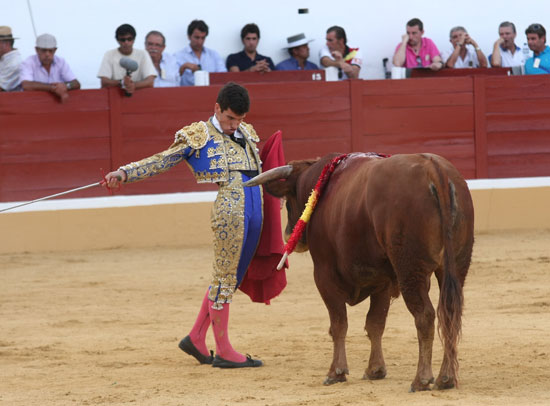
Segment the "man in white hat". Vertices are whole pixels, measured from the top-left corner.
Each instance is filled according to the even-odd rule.
[[[57,48],[57,42],[54,36],[50,34],[42,34],[36,38],[36,54],[29,57],[21,64],[21,78],[23,90],[30,91],[47,91],[53,93],[60,98],[61,103],[68,100],[68,91],[78,89],[80,89],[80,84],[66,61],[62,58],[55,55]]]
[[[13,37],[11,28],[8,26],[0,26],[0,91],[12,91],[21,90],[20,70],[21,56],[19,52],[13,47],[15,38]]]
[[[317,65],[307,60],[309,58],[310,50],[308,45],[313,39],[307,39],[304,33],[301,33],[287,38],[287,46],[283,48],[288,50],[290,57],[276,65],[276,70],[315,70],[319,69]]]

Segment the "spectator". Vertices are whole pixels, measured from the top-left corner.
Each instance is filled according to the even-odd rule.
[[[80,84],[71,70],[67,62],[62,58],[55,55],[57,48],[57,42],[55,37],[50,34],[42,34],[36,38],[36,55],[29,56],[21,65],[20,77],[23,89],[27,91],[31,90],[46,91],[53,93],[60,98],[61,103],[67,102],[69,96],[68,91],[80,88]]]
[[[550,47],[546,45],[546,29],[540,24],[531,24],[525,31],[529,48],[533,51],[534,55],[525,62],[525,74],[546,74],[550,73]]]
[[[101,88],[120,87],[124,88],[127,95],[133,94],[135,90],[149,87],[153,87],[155,78],[157,74],[149,54],[143,50],[134,49],[133,46],[136,36],[136,32],[133,26],[127,24],[123,24],[116,29],[115,38],[119,44],[118,48],[110,50],[105,53],[97,75],[101,79]],[[138,69],[129,75],[126,69],[119,64],[122,57],[126,57],[135,61],[138,65]]]
[[[307,39],[304,33],[301,33],[287,38],[287,46],[284,48],[288,50],[290,57],[276,65],[276,70],[315,70],[319,69],[317,65],[307,60],[310,54],[310,50],[308,45],[312,40]]]
[[[201,20],[194,20],[188,25],[187,33],[189,41],[189,45],[179,51],[174,55],[178,64],[181,77],[181,86],[190,86],[194,85],[194,72],[198,70],[204,70],[210,72],[226,72],[223,60],[217,52],[204,46],[204,43],[209,31],[205,22]]]
[[[174,142],[170,148],[153,156],[128,164],[105,176],[107,187],[117,187],[120,182],[136,182],[164,172],[185,160],[199,183],[215,183],[219,187],[211,218],[211,225],[214,232],[214,257],[212,278],[201,305],[197,319],[189,334],[179,344],[180,349],[197,359],[200,364],[210,364],[214,367],[223,368],[258,367],[262,365],[262,361],[253,359],[235,351],[230,343],[228,335],[228,320],[233,294],[244,278],[257,246],[262,228],[262,219],[267,226],[270,218],[263,219],[263,207],[262,191],[259,186],[243,187],[243,183],[258,174],[261,168],[261,162],[256,148],[259,138],[251,125],[242,122],[250,108],[250,99],[246,89],[234,83],[228,83],[220,91],[214,107],[214,114],[209,120],[192,123],[176,132]],[[210,325],[213,329],[216,346],[216,356],[207,349],[206,336]]]
[[[486,68],[488,65],[487,59],[475,40],[469,36],[465,28],[461,26],[458,26],[451,29],[450,34],[450,41],[452,45],[451,50],[445,52],[442,56],[446,66],[449,68],[477,68],[479,67]]]
[[[257,48],[260,38],[260,32],[259,28],[256,24],[252,23],[244,26],[241,31],[241,40],[245,48],[241,52],[230,54],[227,58],[226,64],[227,70],[232,72],[249,71],[268,72],[275,69],[274,63],[270,57],[264,56],[257,53]]]
[[[444,65],[438,49],[431,39],[423,37],[424,32],[423,27],[423,23],[419,18],[414,18],[406,23],[406,33],[402,37],[402,42],[397,45],[393,58],[393,65],[397,67],[415,68],[420,67],[428,67],[435,71],[440,70]]]
[[[495,41],[492,54],[488,58],[492,67],[510,67],[523,66],[525,62],[524,56],[519,47],[515,43],[515,39],[517,34],[515,25],[511,22],[506,21],[499,24],[499,39]]]
[[[0,91],[14,91],[21,90],[20,68],[21,62],[21,54],[13,47],[15,38],[13,37],[11,28],[8,26],[0,26]]]
[[[164,52],[166,44],[164,35],[158,31],[150,31],[145,38],[145,47],[150,56],[157,73],[157,75],[154,81],[154,87],[176,87],[180,85],[180,81],[179,68],[174,56]]]
[[[347,39],[345,31],[342,27],[336,26],[332,26],[327,30],[326,37],[326,45],[320,51],[320,62],[322,66],[327,67],[333,66],[338,68],[338,76],[340,80],[349,78],[354,79],[358,78],[362,64],[362,54],[359,48],[352,48],[347,45]]]

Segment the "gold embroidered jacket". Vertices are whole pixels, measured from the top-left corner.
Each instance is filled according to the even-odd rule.
[[[121,167],[127,174],[127,182],[135,182],[166,171],[183,160],[187,162],[198,183],[208,183],[227,182],[229,178],[229,171],[236,170],[256,170],[261,173],[261,163],[256,145],[259,139],[252,125],[243,122],[239,125],[239,130],[246,140],[246,147],[242,148],[228,137],[217,130],[210,120],[192,123],[176,132],[174,143],[166,150],[150,157]]]

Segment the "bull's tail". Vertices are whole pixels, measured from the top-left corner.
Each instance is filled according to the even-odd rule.
[[[441,234],[443,238],[443,271],[440,276],[440,295],[437,309],[438,321],[438,333],[443,342],[444,350],[443,368],[450,372],[449,378],[455,382],[448,382],[456,387],[458,368],[457,346],[461,333],[461,323],[463,307],[463,286],[457,274],[457,268],[453,243],[453,229],[457,215],[458,207],[456,188],[436,159],[431,159],[436,175],[431,189],[437,200],[441,222]]]

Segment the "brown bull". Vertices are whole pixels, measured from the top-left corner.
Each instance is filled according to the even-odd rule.
[[[309,250],[313,259],[315,283],[327,307],[330,318],[330,332],[334,346],[333,358],[325,384],[345,381],[348,370],[345,348],[345,339],[348,327],[346,304],[355,305],[370,297],[370,306],[366,319],[365,329],[371,342],[371,352],[364,378],[379,379],[386,377],[386,369],[381,343],[391,299],[401,292],[407,307],[414,317],[419,343],[419,358],[417,372],[410,391],[429,390],[434,379],[431,367],[435,312],[429,297],[430,277],[435,271],[440,291],[437,313],[440,333],[444,347],[444,358],[434,388],[445,389],[457,386],[458,359],[457,346],[460,334],[463,303],[463,286],[470,263],[473,243],[473,206],[467,184],[453,165],[441,157],[431,154],[397,155],[387,158],[374,157],[367,154],[356,153],[349,156],[335,169],[296,250]],[[252,180],[256,184],[262,184],[271,195],[287,198],[288,223],[286,230],[287,238],[299,218],[324,166],[338,154],[332,154],[316,160],[294,161],[288,166],[273,169]]]

